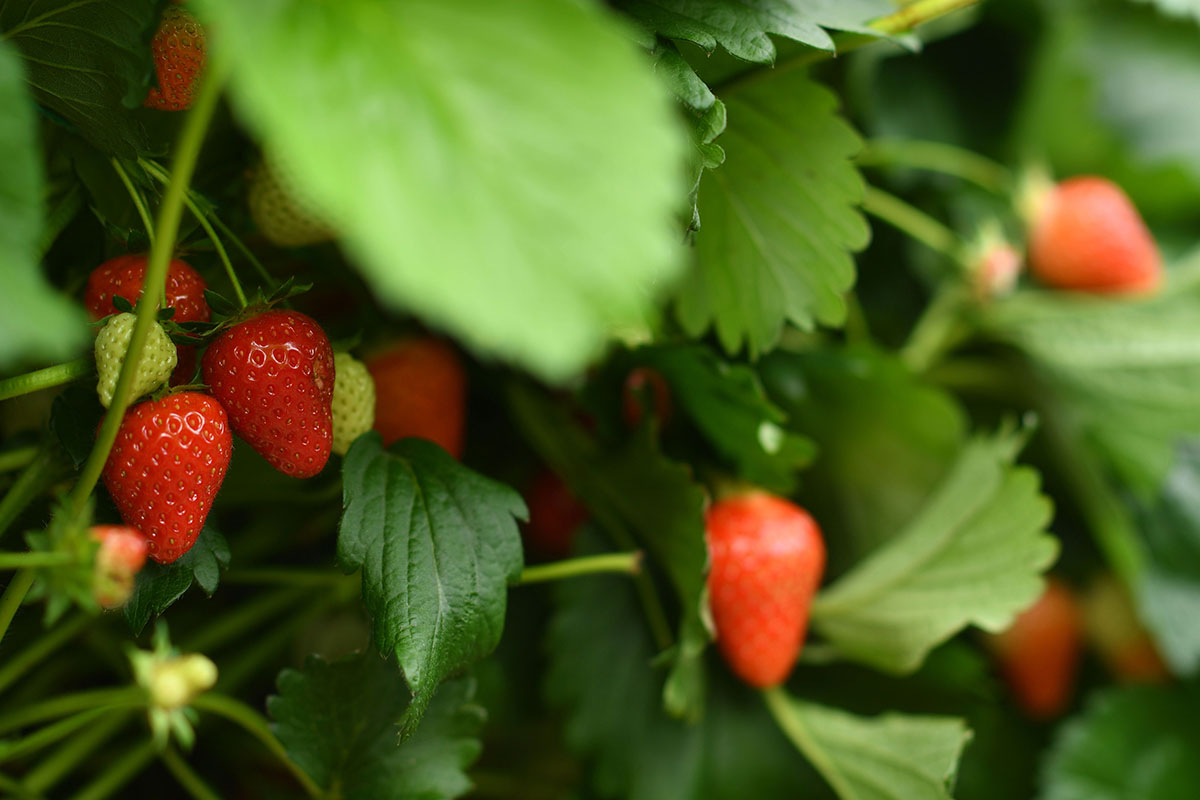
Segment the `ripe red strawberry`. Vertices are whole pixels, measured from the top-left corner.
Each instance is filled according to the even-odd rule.
[[[226,413],[216,400],[201,393],[183,392],[130,407],[122,421],[103,473],[104,481],[124,521],[142,532],[149,542],[149,556],[159,563],[172,563],[191,548],[201,530],[228,467],[232,451],[232,438]]]
[[[535,476],[526,492],[526,501],[529,511],[529,520],[524,529],[526,545],[531,555],[545,559],[565,558],[570,555],[574,533],[588,517],[588,512],[573,495],[561,479],[554,472],[544,470]]]
[[[1032,228],[1029,239],[1030,268],[1036,278],[1047,285],[1058,288],[1103,293],[1128,293],[1153,291],[1162,280],[1161,259],[1154,240],[1135,207],[1120,188],[1107,179],[1093,176],[1084,176],[1066,180],[1033,201]]]
[[[228,412],[233,429],[273,466],[288,476],[304,478],[318,474],[330,457],[332,442],[332,402],[335,374],[334,354],[326,334],[315,321],[302,313],[286,310],[270,310],[237,324],[223,332],[209,346],[202,359],[203,378]]]
[[[1019,705],[1033,718],[1050,719],[1062,713],[1071,700],[1082,646],[1083,618],[1074,594],[1066,585],[1055,579],[1050,579],[1042,596],[1015,620],[1010,629],[989,638],[989,646],[996,658],[1001,673]]]
[[[374,429],[380,433],[386,446],[405,437],[421,437],[436,443],[456,458],[460,457],[463,445],[466,391],[466,376],[462,365],[454,349],[440,340],[426,337],[404,340],[367,360],[366,364],[375,383],[376,405]]]
[[[192,106],[196,89],[206,61],[206,35],[204,29],[192,14],[176,4],[166,9],[151,44],[158,86],[150,88],[143,106],[153,109],[174,111],[186,110]]]
[[[657,370],[646,367],[637,367],[628,373],[623,388],[623,416],[628,428],[637,428],[640,424],[646,409],[652,409],[654,414],[660,425],[665,425],[671,416],[671,397],[669,385],[662,375]]]
[[[711,569],[707,579],[709,601],[720,650],[733,671],[747,683],[760,689],[778,685],[788,677],[800,653],[806,633],[812,599],[816,592],[824,570],[826,553],[819,526],[805,510],[782,498],[760,491],[752,491],[716,501],[707,512],[706,533]]]
[[[122,606],[133,592],[135,575],[141,570],[147,558],[149,547],[147,539],[135,528],[122,525],[97,525],[90,528],[90,537],[101,544],[95,557],[92,586],[93,595],[100,606],[107,609]]]
[[[94,321],[118,311],[111,300],[120,295],[135,305],[140,297],[145,278],[147,259],[146,254],[127,254],[106,261],[94,270],[89,277],[84,297],[85,306]],[[207,285],[203,277],[184,261],[176,259],[170,262],[165,284],[167,307],[175,309],[173,322],[209,322],[211,312],[204,295]],[[190,383],[196,372],[196,351],[194,347],[182,346],[177,349],[178,363],[172,375],[171,386]]]

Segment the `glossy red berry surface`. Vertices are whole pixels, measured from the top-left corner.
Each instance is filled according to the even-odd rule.
[[[206,63],[206,35],[204,29],[190,12],[176,5],[166,8],[151,45],[155,66],[157,85],[150,89],[144,102],[145,107],[169,111],[186,110],[192,106],[198,81]]]
[[[149,556],[160,563],[172,563],[190,549],[200,532],[225,475],[232,452],[232,438],[225,410],[210,396],[193,392],[183,392],[130,407],[123,419],[103,473],[104,482],[124,521],[143,533],[149,542]]]
[[[119,295],[135,304],[141,295],[147,263],[146,254],[126,254],[106,261],[90,273],[84,297],[85,306],[94,321],[119,311],[111,301]],[[207,285],[203,277],[184,261],[176,259],[169,263],[165,288],[167,307],[176,309],[172,321],[178,322],[209,321],[211,313],[204,296]]]
[[[310,477],[320,472],[330,457],[332,442],[332,402],[335,374],[334,356],[327,336],[315,321],[300,312],[273,309],[229,328],[210,344],[201,362],[204,381],[228,412],[232,429],[278,470],[293,477]]]

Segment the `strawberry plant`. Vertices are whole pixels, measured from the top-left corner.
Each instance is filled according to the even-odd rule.
[[[0,0],[0,634],[0,796],[38,800],[157,796],[425,800],[429,798],[1043,800],[1194,797],[1200,781],[1200,246],[1198,13],[1169,0],[853,0],[532,0],[522,3],[367,0]]]

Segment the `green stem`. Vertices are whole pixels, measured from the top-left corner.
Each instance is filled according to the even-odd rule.
[[[897,229],[961,266],[963,258],[963,247],[957,235],[942,223],[893,195],[875,187],[867,186],[863,201],[863,210]]]
[[[526,568],[522,571],[519,581],[519,585],[559,580],[578,576],[609,573],[636,575],[641,571],[642,554],[640,550],[626,553],[605,554],[575,558]]]
[[[5,532],[30,503],[49,487],[57,477],[59,472],[54,455],[47,449],[43,449],[33,462],[28,465],[0,501],[0,537]]]
[[[220,798],[204,781],[179,754],[175,748],[169,747],[158,756],[163,763],[189,795],[197,800],[220,800]]]
[[[958,357],[941,361],[924,374],[928,380],[954,392],[1000,399],[1011,405],[1029,407],[1029,397],[1021,380],[1003,363],[992,358]]]
[[[108,713],[110,709],[102,707],[86,710],[44,727],[34,733],[15,741],[10,740],[0,743],[0,762],[17,759],[59,741]]]
[[[847,784],[845,780],[805,726],[802,716],[792,704],[783,689],[778,686],[762,691],[762,696],[768,709],[779,728],[825,779],[840,798],[853,798],[858,796],[852,787]]]
[[[246,631],[255,629],[264,621],[303,602],[312,593],[307,588],[291,588],[260,596],[249,602],[241,604],[235,611],[223,615],[211,625],[184,639],[180,647],[189,652],[213,652]]]
[[[5,689],[30,669],[62,647],[81,631],[91,620],[84,614],[77,615],[37,637],[35,641],[25,647],[0,669],[0,692]]]
[[[67,508],[73,522],[78,520],[86,507],[87,500],[99,479],[116,438],[118,429],[129,403],[133,379],[151,326],[155,321],[158,299],[162,294],[170,259],[181,221],[184,197],[195,168],[207,128],[217,104],[225,72],[224,62],[218,61],[210,65],[199,91],[197,99],[185,122],[176,151],[170,181],[160,208],[156,237],[147,263],[142,296],[137,305],[136,320],[121,368],[113,398],[97,436],[97,441],[68,500]]]
[[[301,613],[294,613],[271,627],[269,632],[256,638],[252,643],[238,649],[235,659],[220,664],[217,688],[221,691],[231,694],[246,680],[258,675],[267,660],[272,658],[289,643],[293,640],[297,633],[309,625],[321,614],[339,601],[333,593],[327,593]]]
[[[0,641],[2,641],[13,618],[34,582],[36,573],[32,568],[26,568],[17,572],[9,583],[0,599]]]
[[[853,291],[849,291],[844,295],[847,311],[844,329],[846,333],[847,341],[852,344],[861,344],[868,345],[873,341],[868,320],[857,293]]]
[[[0,733],[4,733],[47,720],[101,707],[133,707],[146,705],[147,701],[145,691],[136,686],[126,686],[84,691],[50,698],[41,702],[32,704],[0,716]]]
[[[141,193],[133,184],[130,178],[118,159],[113,157],[110,162],[131,198],[143,223],[148,240],[153,248],[155,237],[152,221],[144,198]]]
[[[116,792],[138,774],[155,758],[155,748],[152,742],[146,742],[129,751],[122,757],[112,763],[97,779],[71,798],[71,800],[103,800]]]
[[[112,710],[94,724],[79,733],[41,761],[25,775],[23,783],[27,790],[34,793],[41,794],[52,788],[61,780],[68,775],[85,759],[129,721],[130,711]]]
[[[914,373],[922,373],[938,362],[940,358],[967,337],[968,331],[963,315],[966,293],[960,286],[952,285],[942,289],[926,308],[900,352],[900,357]]]
[[[283,585],[296,587],[335,586],[353,577],[331,570],[288,568],[263,568],[230,571],[224,578],[224,582],[232,584],[270,585]]]
[[[938,142],[907,140],[876,139],[867,142],[863,152],[858,155],[856,162],[861,166],[901,166],[937,172],[965,180],[997,194],[1007,195],[1011,190],[1013,181],[1011,172],[1005,167],[985,157],[963,148]]]
[[[757,66],[720,81],[711,87],[714,93],[723,97],[752,85],[764,79],[786,73],[881,41],[877,36],[852,33],[844,33],[833,36],[834,47],[830,50],[822,50],[815,48],[804,48],[789,58],[780,59],[773,64]],[[918,0],[903,8],[869,23],[869,27],[883,35],[892,36],[910,32],[920,25],[941,17],[957,10],[977,4],[982,0]]]
[[[212,243],[225,270],[241,307],[245,308],[248,303],[246,296],[223,244],[204,213],[198,207],[189,195],[185,195],[184,202],[197,221],[201,226]]]
[[[6,399],[69,383],[94,373],[93,360],[85,357],[79,359],[8,378],[0,381],[0,400]]]
[[[275,281],[258,258],[240,238],[214,213],[211,217],[212,221],[225,236],[230,239],[256,270],[265,287],[272,285]]]
[[[0,552],[0,570],[13,570],[25,568],[51,567],[62,566],[75,563],[76,557],[71,553],[51,551],[37,551],[35,552]]]
[[[270,730],[267,722],[262,715],[246,704],[231,697],[216,693],[210,692],[196,697],[191,706],[199,711],[206,711],[224,717],[238,725],[265,745],[295,777],[310,797],[320,799],[325,795],[322,789],[316,785],[306,772],[291,760],[283,746]]]
[[[22,468],[28,466],[37,456],[40,451],[39,447],[31,445],[25,447],[17,448],[1,453],[0,454],[0,473],[6,472]]]
[[[20,782],[1,773],[0,774],[0,788],[8,793],[5,797],[15,798],[17,800],[44,800],[39,795],[33,792]]]

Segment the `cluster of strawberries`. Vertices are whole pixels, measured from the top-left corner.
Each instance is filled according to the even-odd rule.
[[[430,439],[458,458],[462,448],[466,376],[454,350],[432,337],[402,340],[362,363],[346,352],[335,355],[324,331],[310,316],[291,310],[255,306],[222,323],[198,360],[204,391],[195,389],[196,347],[174,345],[160,323],[155,322],[134,376],[133,398],[156,392],[158,396],[131,406],[125,413],[102,475],[123,521],[145,542],[145,555],[161,563],[172,563],[193,546],[228,470],[235,432],[281,473],[298,478],[312,477],[323,469],[332,453],[344,454],[357,437],[374,427],[388,444],[409,435]],[[145,256],[127,255],[106,262],[91,273],[84,301],[94,320],[109,317],[95,340],[99,396],[109,405],[135,320],[132,313],[117,313],[114,297],[134,303],[142,292],[146,269]],[[210,321],[204,278],[182,260],[169,264],[165,299],[176,323]]]

